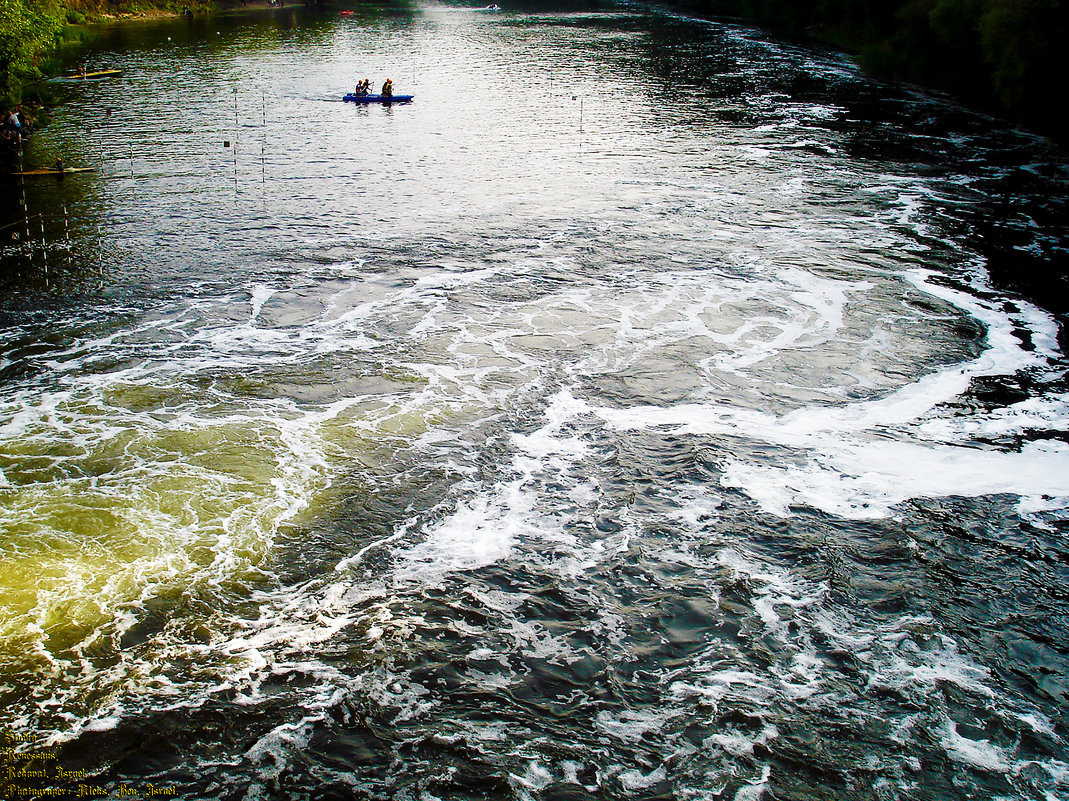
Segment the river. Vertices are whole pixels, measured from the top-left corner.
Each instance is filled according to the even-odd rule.
[[[0,205],[0,716],[8,798],[40,787],[83,795],[201,799],[653,799],[758,801],[1069,798],[1069,543],[1069,404],[1063,331],[1069,183],[1065,162],[1040,139],[935,96],[866,79],[846,57],[743,26],[641,6],[532,0],[495,9],[422,0],[348,14],[298,9],[111,26],[70,52],[70,64],[122,69],[120,79],[67,85],[67,101],[25,152],[26,167],[63,162],[95,171],[14,182]],[[339,100],[363,76],[416,97],[410,105],[357,107]]]

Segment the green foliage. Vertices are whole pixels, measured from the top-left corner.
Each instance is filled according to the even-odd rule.
[[[0,112],[21,101],[24,86],[42,76],[42,68],[56,68],[50,57],[60,40],[78,39],[79,27],[105,16],[122,16],[164,10],[176,13],[188,8],[198,13],[208,10],[213,6],[212,0],[0,0]]]
[[[857,53],[864,68],[883,76],[925,84],[948,91],[991,110],[1007,113],[1063,140],[1069,140],[1069,126],[1062,120],[1069,95],[1065,87],[1066,48],[1069,44],[1069,0],[692,0],[710,13],[756,19],[796,33],[811,32]]]
[[[59,0],[0,0],[0,101],[7,105],[19,99],[22,82],[38,75],[36,66],[37,58],[52,49],[58,34],[65,22],[66,10]]]
[[[1066,73],[1065,31],[1069,30],[1069,6],[1057,0],[990,0],[980,20],[979,33],[986,61],[991,69],[993,89],[1004,106],[1011,111],[1032,118],[1038,114],[1039,123],[1052,122],[1058,116],[1064,116],[1064,104],[1068,98],[1065,87]]]

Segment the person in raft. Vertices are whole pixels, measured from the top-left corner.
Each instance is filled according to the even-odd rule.
[[[391,79],[388,78],[384,83],[381,90],[381,97],[388,98],[392,97],[393,84]]]
[[[366,77],[362,82],[358,82],[356,86],[355,93],[358,96],[366,96],[370,94],[370,82]]]

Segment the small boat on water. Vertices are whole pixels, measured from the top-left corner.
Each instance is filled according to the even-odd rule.
[[[398,103],[407,103],[413,100],[414,95],[393,95],[389,96],[377,95],[359,95],[355,93],[348,93],[343,96],[342,101],[358,103],[381,103],[385,104]]]
[[[94,171],[94,168],[88,167],[66,167],[61,169],[51,168],[13,172],[10,174],[17,175],[29,176],[38,175],[60,175],[85,172]]]
[[[118,77],[122,75],[122,71],[117,69],[112,69],[108,70],[101,70],[92,72],[68,73],[62,76],[58,76],[52,80],[68,81],[95,80],[114,77]]]

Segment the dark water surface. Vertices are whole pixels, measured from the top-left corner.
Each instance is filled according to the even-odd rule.
[[[867,81],[842,57],[774,41],[759,31],[628,6],[527,4],[495,11],[423,2],[345,17],[299,11],[115,27],[71,61],[124,70],[121,80],[69,86],[70,100],[25,154],[27,167],[63,160],[96,172],[15,183],[0,207],[0,343],[0,710],[8,797],[33,786],[146,798],[153,787],[187,799],[1037,799],[1068,799],[1069,401],[1059,323],[1065,278],[1067,172],[1041,141],[937,99]],[[336,100],[364,75],[417,97],[410,106],[357,108]]]

